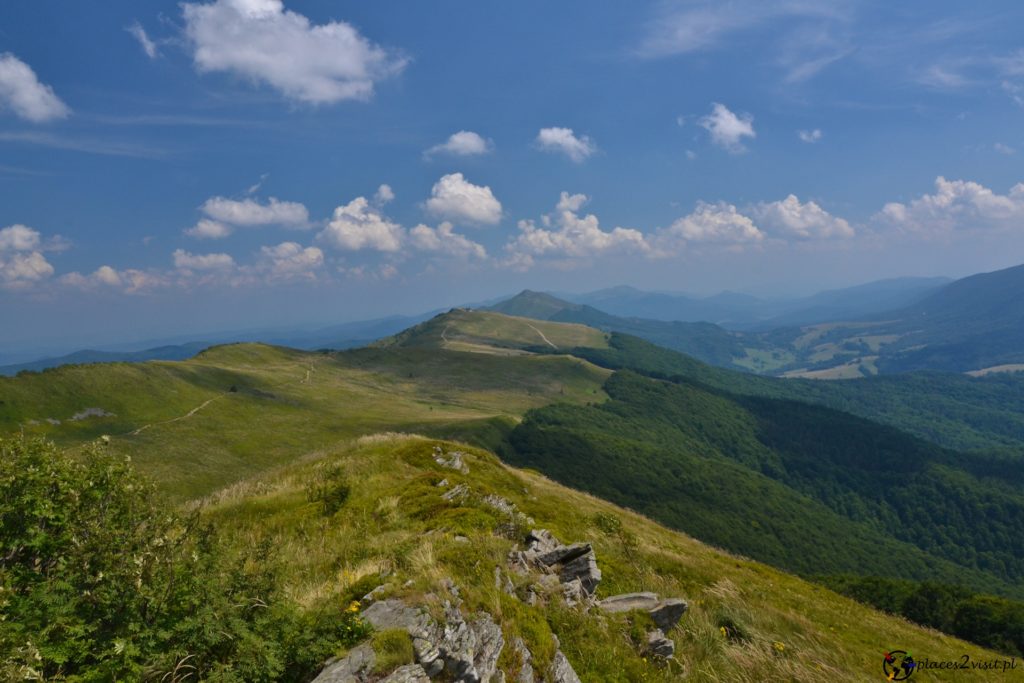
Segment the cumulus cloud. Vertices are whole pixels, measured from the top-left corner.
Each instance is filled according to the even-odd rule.
[[[299,244],[294,242],[286,242],[273,246],[265,246],[261,248],[261,258],[260,269],[272,280],[306,279],[311,280],[316,279],[316,271],[320,269],[324,262],[324,255],[321,249],[314,247],[303,247]]]
[[[925,194],[907,203],[889,202],[875,217],[876,221],[896,227],[902,230],[924,234],[942,235],[956,231],[994,229],[1018,229],[1024,219],[1024,183],[1019,183],[1012,187],[1006,195],[1000,195],[976,182],[961,180],[948,180],[941,176],[935,180],[935,193]]]
[[[302,203],[280,201],[272,197],[265,205],[251,198],[234,200],[218,196],[208,199],[200,209],[211,219],[238,226],[258,226],[279,224],[291,227],[306,227],[309,219],[308,211]]]
[[[591,213],[582,217],[577,213],[588,200],[585,195],[562,192],[554,213],[543,216],[539,227],[533,220],[523,220],[518,223],[519,235],[504,247],[509,256],[507,264],[517,268],[528,268],[540,257],[559,259],[563,262],[593,257],[603,253],[646,252],[650,249],[642,232],[634,229],[617,227],[609,231],[602,230],[597,217]]]
[[[824,135],[820,129],[814,129],[812,130],[800,130],[796,132],[800,140],[806,143],[814,143],[820,141]]]
[[[597,152],[597,147],[591,138],[585,135],[577,137],[572,128],[559,127],[541,128],[535,141],[542,150],[556,152],[564,154],[574,162],[580,163]]]
[[[396,252],[401,248],[404,232],[401,226],[388,220],[363,197],[357,197],[346,205],[335,208],[332,219],[317,236],[317,240],[336,248],[351,251],[369,249],[385,252]]]
[[[235,261],[231,256],[225,253],[192,254],[182,249],[176,249],[172,255],[174,265],[177,269],[199,271],[220,271],[229,270],[235,267]]]
[[[830,214],[812,200],[802,204],[795,195],[790,194],[784,200],[767,203],[760,203],[751,210],[760,226],[774,235],[785,238],[796,238],[802,240],[836,238],[848,238],[854,236],[854,230],[846,220]]]
[[[145,30],[137,20],[125,29],[139,44],[145,54],[151,59],[155,59],[159,54],[156,44],[150,38]]]
[[[710,203],[698,202],[695,210],[690,214],[678,219],[668,227],[660,230],[657,236],[657,245],[662,254],[672,253],[684,243],[690,242],[739,245],[759,242],[764,239],[764,235],[751,219],[739,212],[736,206],[725,202]]]
[[[224,72],[255,82],[267,84],[290,99],[312,104],[334,103],[345,100],[367,100],[372,96],[376,82],[401,72],[407,63],[406,59],[369,41],[353,25],[337,20],[315,26],[305,15],[285,9],[282,0],[217,0],[210,3],[187,3],[183,5],[185,32],[196,68],[201,72]]]
[[[487,255],[486,249],[482,245],[454,232],[452,224],[448,222],[442,222],[435,230],[424,224],[418,225],[410,230],[410,242],[413,247],[421,251],[461,258],[467,258],[486,259]]]
[[[10,53],[2,53],[0,57],[0,108],[10,110],[20,118],[36,123],[40,123],[65,118],[70,115],[70,109],[55,93],[51,87],[40,82],[35,73],[29,66]]]
[[[375,204],[382,205],[389,203],[394,200],[395,194],[392,189],[388,184],[381,184],[379,187],[374,196]]]
[[[444,176],[433,185],[431,197],[427,200],[425,206],[428,212],[436,216],[456,223],[485,224],[493,225],[501,221],[502,206],[489,187],[476,185],[466,180],[462,173],[452,173]]]
[[[720,103],[713,103],[711,113],[700,119],[699,125],[709,131],[713,143],[725,149],[731,153],[738,153],[744,151],[743,138],[748,137],[752,139],[756,137],[753,125],[753,117],[748,114],[736,114]]]
[[[84,275],[78,272],[67,273],[59,278],[60,283],[82,289],[90,289],[100,286],[119,288],[125,285],[125,278],[115,269],[108,265],[104,265],[89,275]]]
[[[423,153],[428,158],[437,154],[446,154],[456,156],[473,156],[486,154],[491,151],[492,144],[477,133],[471,131],[461,130],[451,135],[446,142],[433,146]]]
[[[267,203],[262,203],[256,199],[250,198],[238,200],[217,196],[209,199],[199,208],[206,217],[199,220],[195,226],[185,230],[185,234],[199,239],[221,239],[231,235],[236,227],[254,227],[272,225],[279,225],[293,229],[303,229],[309,227],[309,216],[307,208],[302,203],[283,201],[271,197]]]
[[[221,239],[230,235],[233,231],[231,227],[221,222],[209,219],[200,219],[195,226],[184,231],[186,235],[200,239]]]
[[[54,273],[54,269],[41,252],[47,247],[42,242],[40,232],[23,225],[17,224],[0,229],[0,287],[8,289],[21,289],[51,277]]]
[[[39,248],[41,241],[41,237],[39,232],[26,226],[20,224],[16,224],[5,228],[0,229],[0,252],[9,251],[22,251],[35,250]]]
[[[53,276],[54,268],[39,251],[30,252],[0,253],[0,286],[10,289],[19,289],[24,288]]]

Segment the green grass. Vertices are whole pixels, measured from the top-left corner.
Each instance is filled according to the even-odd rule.
[[[507,640],[519,634],[534,653],[535,667],[543,669],[554,653],[552,633],[584,681],[678,681],[681,669],[646,662],[631,632],[637,630],[630,615],[609,616],[567,608],[556,598],[546,606],[529,606],[495,588],[493,572],[516,542],[495,532],[503,516],[480,502],[479,496],[498,492],[564,541],[592,541],[604,576],[598,596],[642,589],[690,599],[691,609],[671,635],[676,641],[678,662],[694,681],[865,680],[878,676],[883,651],[899,648],[936,659],[995,657],[984,650],[884,614],[769,567],[709,547],[630,512],[531,473],[507,468],[488,452],[412,436],[378,435],[332,446],[302,462],[248,481],[203,500],[203,514],[243,546],[267,540],[290,560],[284,576],[292,595],[304,605],[347,600],[352,585],[370,586],[383,581],[387,597],[399,597],[437,611],[447,595],[443,580],[452,578],[461,591],[463,613],[486,609],[503,628]],[[303,495],[305,483],[323,462],[341,468],[354,487],[339,512],[327,517]],[[434,445],[465,450],[470,473],[463,475],[437,466],[430,455]],[[436,484],[443,478],[454,484],[466,482],[476,494],[462,504],[445,503]],[[517,665],[507,653],[502,661],[511,675]],[[955,675],[936,673],[934,680],[955,680]]]
[[[67,447],[108,434],[114,451],[130,455],[141,470],[156,479],[167,493],[179,500],[197,497],[342,439],[385,430],[471,435],[482,425],[495,427],[494,419],[516,420],[528,409],[556,401],[581,403],[604,400],[601,385],[610,372],[569,356],[532,355],[512,357],[423,349],[371,349],[331,354],[308,353],[253,344],[238,344],[214,348],[189,361],[74,366],[0,379],[0,432],[47,436]],[[87,408],[100,408],[112,415],[69,422],[69,417]]]

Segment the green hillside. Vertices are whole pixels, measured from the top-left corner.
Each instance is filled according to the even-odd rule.
[[[833,410],[780,399],[763,387],[842,386],[777,380],[723,370],[628,336],[570,324],[455,309],[368,348],[320,354],[246,343],[215,347],[188,361],[70,366],[0,380],[0,433],[48,437],[75,454],[100,436],[107,457],[130,460],[180,511],[194,510],[217,531],[218,544],[201,551],[229,559],[209,566],[211,587],[230,580],[231,557],[250,569],[273,566],[273,572],[256,580],[281,606],[280,621],[225,626],[275,643],[283,629],[300,629],[274,657],[302,657],[303,667],[355,642],[325,633],[340,607],[381,583],[387,595],[441,616],[441,598],[457,586],[466,612],[483,609],[501,626],[507,640],[520,635],[541,667],[556,655],[551,634],[584,680],[677,680],[686,670],[694,680],[818,680],[823,670],[829,677],[856,681],[879,668],[879,653],[902,646],[948,658],[979,649],[869,610],[777,570],[704,545],[701,541],[805,575],[859,574],[969,585],[974,592],[1019,596],[1024,529],[1017,461],[1001,460],[1006,472],[999,491],[980,472],[993,461],[940,449],[901,432]],[[643,619],[574,608],[555,595],[536,606],[525,603],[527,585],[514,584],[515,598],[494,582],[494,569],[535,523],[567,542],[590,541],[604,575],[597,597],[642,590],[690,599],[690,611],[674,638],[677,664],[647,660]],[[428,439],[471,442],[609,500],[605,503],[528,472],[509,469],[483,450]],[[464,451],[469,473],[442,467],[431,455],[433,448]],[[616,502],[700,539],[694,540],[617,507]],[[498,664],[511,676],[522,663],[508,653]],[[202,655],[234,662],[231,648]],[[470,488],[449,501],[440,497],[460,484]],[[146,647],[159,651],[168,636],[156,634]],[[222,619],[212,599],[207,629]]]

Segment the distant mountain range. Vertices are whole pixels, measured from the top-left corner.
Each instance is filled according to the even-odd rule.
[[[708,298],[643,291],[625,286],[563,297],[527,290],[486,307],[502,314],[559,322],[573,322],[604,330],[631,334],[715,365],[759,373],[825,379],[839,379],[912,370],[940,370],[958,372],[1024,371],[1024,265],[953,281],[943,278],[903,278],[884,280],[789,300],[767,300],[727,291]],[[206,342],[156,343],[152,348],[84,350],[0,367],[0,376],[75,363],[185,359],[213,343],[253,341],[308,350],[324,348],[342,349],[365,345],[433,317],[438,310],[413,316],[395,316],[313,329],[273,330],[208,336]]]
[[[823,291],[808,297],[769,300],[734,292],[724,292],[705,298],[697,298],[684,295],[641,291],[626,285],[579,295],[561,295],[568,301],[588,305],[614,315],[666,321],[711,322],[731,329],[768,329],[856,318],[912,305],[952,281],[948,278],[939,277],[923,278],[908,277],[882,280],[847,288]]]

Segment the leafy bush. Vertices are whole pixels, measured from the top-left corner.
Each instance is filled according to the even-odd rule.
[[[329,516],[333,515],[342,507],[349,497],[351,489],[344,477],[343,469],[339,464],[335,463],[317,467],[306,487],[307,500],[316,503],[322,503],[324,515]]]
[[[151,485],[135,474],[129,462],[111,458],[100,444],[89,446],[75,459],[43,440],[0,439],[0,612],[0,679],[129,680],[179,680],[246,681],[303,680],[342,642],[366,637],[366,627],[346,628],[359,617],[336,608],[306,615],[280,593],[270,545],[255,546],[242,556],[226,557],[213,531],[195,516],[181,517],[160,502]]]

